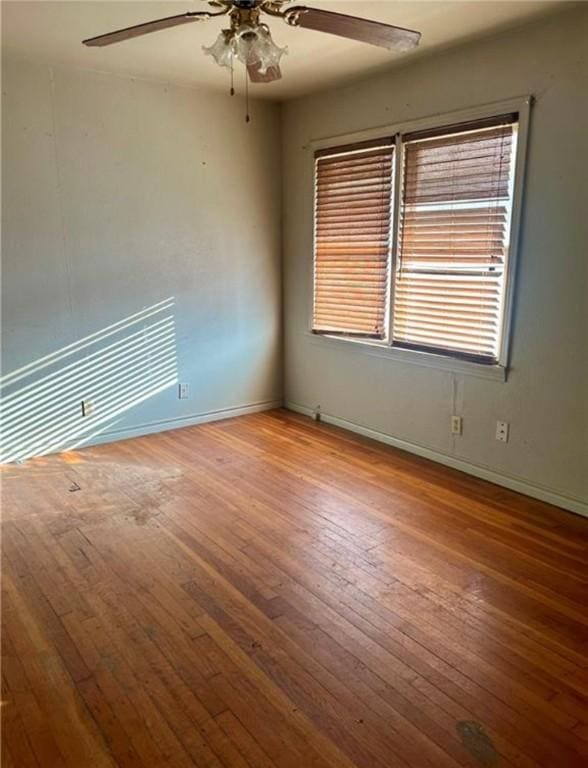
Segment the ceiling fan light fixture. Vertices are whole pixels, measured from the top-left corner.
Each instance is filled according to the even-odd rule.
[[[239,60],[247,67],[253,67],[259,72],[263,74],[272,69],[277,68],[283,55],[287,53],[287,47],[282,48],[276,45],[271,36],[269,28],[263,24],[255,26],[244,24],[236,29],[222,30],[212,47],[203,46],[203,51],[212,57],[219,66],[229,68],[233,66],[235,60]]]

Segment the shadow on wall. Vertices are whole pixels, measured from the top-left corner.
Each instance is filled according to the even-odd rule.
[[[36,456],[76,448],[110,428],[124,412],[178,383],[177,375],[174,300],[172,296],[5,375],[0,382],[2,397],[2,435],[0,445],[0,462],[5,463],[23,460]]]

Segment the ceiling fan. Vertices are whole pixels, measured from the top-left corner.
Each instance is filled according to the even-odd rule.
[[[387,24],[343,14],[300,6],[284,8],[292,0],[206,0],[215,11],[192,11],[136,25],[84,40],[85,46],[98,47],[105,46],[168,28],[197,21],[205,21],[218,16],[230,15],[230,28],[222,30],[213,46],[202,48],[221,66],[233,69],[234,60],[240,60],[246,67],[249,79],[256,83],[268,83],[281,79],[280,59],[287,49],[278,47],[272,39],[269,27],[262,20],[262,14],[281,19],[291,26],[328,33],[392,50],[408,50],[418,45],[421,36],[419,32]]]

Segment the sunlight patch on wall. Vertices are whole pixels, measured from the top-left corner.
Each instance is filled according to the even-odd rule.
[[[6,463],[79,447],[110,427],[118,417],[139,404],[177,384],[177,373],[174,301],[172,297],[144,309],[5,375],[0,381],[2,394],[1,405],[2,433],[0,444],[0,462]]]

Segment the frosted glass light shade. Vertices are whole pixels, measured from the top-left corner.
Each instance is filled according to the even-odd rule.
[[[259,64],[259,71],[265,73],[269,68],[278,67],[282,56],[287,52],[287,48],[281,48],[275,44],[271,36],[270,30],[265,25],[261,25],[255,29],[255,39],[249,43],[248,50],[248,58],[246,63],[254,64]]]
[[[231,68],[233,60],[236,56],[236,43],[234,33],[230,30],[222,30],[217,39],[211,47],[203,46],[203,51],[208,55],[212,56],[218,65],[222,67]]]

